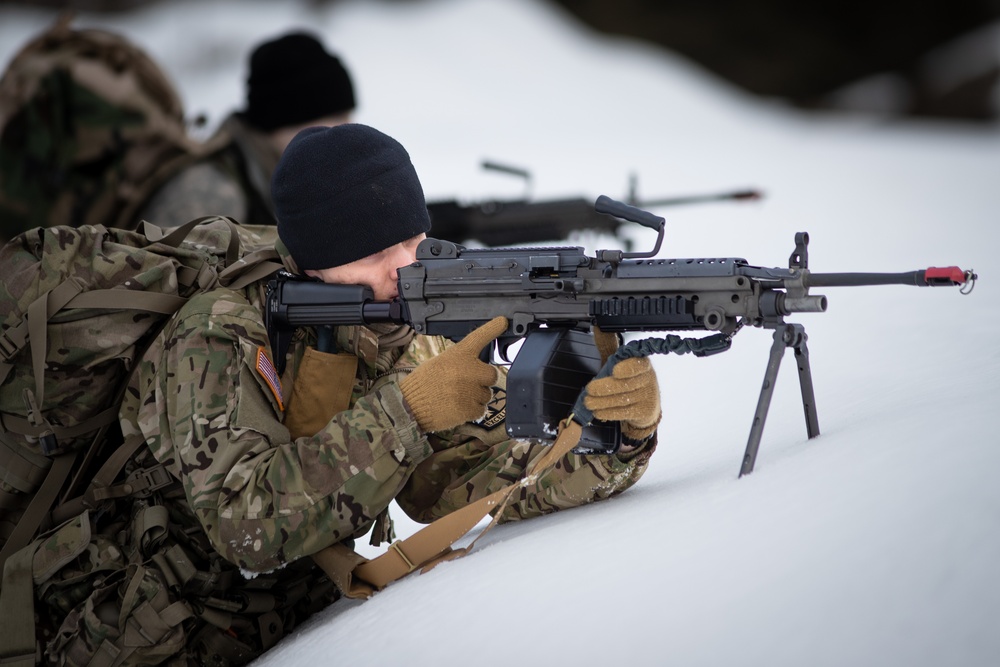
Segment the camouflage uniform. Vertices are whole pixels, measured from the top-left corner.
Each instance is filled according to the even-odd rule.
[[[496,388],[493,406],[481,423],[463,425],[447,433],[422,433],[400,392],[396,379],[448,344],[443,339],[414,336],[407,330],[380,331],[352,326],[335,329],[337,347],[359,357],[349,409],[335,415],[317,433],[293,439],[282,420],[283,387],[291,387],[306,351],[315,341],[313,332],[301,329],[293,341],[281,387],[269,379],[268,342],[262,316],[260,285],[244,293],[221,289],[190,300],[148,351],[138,369],[121,412],[125,437],[140,429],[153,455],[181,480],[187,500],[216,550],[246,571],[271,571],[334,543],[363,534],[394,499],[416,520],[428,522],[516,480],[545,447],[508,440],[503,426],[503,386]],[[655,437],[625,461],[617,456],[587,457],[572,454],[523,492],[506,511],[504,520],[521,519],[607,497],[632,485],[644,471],[655,444]]]
[[[209,156],[181,171],[156,191],[140,212],[140,217],[163,227],[177,226],[195,218],[207,215],[226,215],[248,225],[275,225],[275,220],[270,191],[270,181],[280,155],[263,133],[247,124],[238,112],[227,118],[216,133],[207,143]]]

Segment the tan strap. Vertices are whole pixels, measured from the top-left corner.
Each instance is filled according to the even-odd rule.
[[[26,340],[31,340],[31,357],[36,389],[33,396],[29,390],[25,389],[25,400],[29,407],[28,418],[33,426],[46,427],[42,434],[51,433],[51,428],[42,414],[44,403],[44,379],[45,359],[47,351],[47,329],[48,319],[79,294],[82,288],[79,284],[71,280],[65,280],[56,287],[39,297],[29,305],[24,320],[17,326],[26,325],[27,329]]]
[[[226,267],[219,275],[219,282],[223,285],[235,290],[241,289],[283,268],[283,264],[279,260],[279,256],[275,248],[263,248],[247,254]]]
[[[40,456],[22,448],[14,447],[0,439],[0,485],[7,485],[24,494],[33,492],[43,480],[51,466],[52,461],[49,457]]]
[[[104,499],[128,494],[117,494],[111,491],[113,482],[132,456],[145,441],[141,435],[128,439],[113,452],[107,458],[93,478],[84,496],[85,503],[92,506]]]
[[[204,216],[188,222],[165,235],[164,229],[143,220],[143,233],[150,242],[174,246],[178,246],[196,226],[220,220],[230,227],[230,238],[225,254],[225,269],[218,273],[219,284],[238,290],[283,268],[277,252],[274,248],[261,248],[240,258],[241,242],[236,228],[238,224],[233,218],[225,216]],[[207,288],[199,278],[198,283]]]
[[[117,476],[134,453],[145,441],[142,436],[136,436],[127,440],[111,453],[91,480],[83,495],[69,499],[52,509],[51,515],[54,524],[58,524],[90,507],[96,506],[95,496],[100,494],[100,490],[110,487]],[[99,444],[95,439],[87,453],[88,457]]]
[[[0,566],[17,551],[21,549],[33,539],[37,530],[48,514],[59,492],[70,473],[74,465],[78,452],[72,452],[55,457],[46,477],[38,489],[12,533],[0,552]]]
[[[64,308],[136,309],[167,314],[172,314],[186,302],[185,298],[171,295],[134,290],[95,290],[83,293],[81,285],[74,280],[65,280],[56,287],[40,296],[28,306],[26,316],[16,325],[5,329],[0,340],[0,354],[4,360],[9,360],[30,341],[32,366],[35,382],[34,401],[38,408],[28,415],[33,426],[42,427],[42,433],[55,431],[42,417],[41,411],[44,407],[44,372],[47,349],[47,327],[49,319]],[[0,381],[9,373],[11,366],[4,364],[0,369]]]
[[[32,543],[9,556],[3,566],[2,589],[0,589],[0,627],[4,628],[0,635],[0,663],[5,667],[34,667],[36,655],[32,567],[34,554],[37,548],[38,543]]]
[[[44,364],[44,359],[47,348],[46,341],[47,321],[65,305],[81,292],[82,287],[73,280],[65,280],[56,287],[40,296],[29,306],[25,316],[15,325],[5,328],[0,336],[0,359],[8,361],[20,352],[28,342],[34,338],[33,333],[39,337],[39,344],[32,349],[32,358],[38,396],[42,396],[39,384],[42,380],[39,372],[38,363]],[[0,368],[0,383],[4,380],[14,365],[4,363]],[[36,355],[41,355],[40,363]]]
[[[22,321],[19,326],[11,326],[4,329],[0,334],[0,358],[6,361],[11,359],[25,346],[27,339],[27,325]]]
[[[213,215],[199,217],[172,229],[166,234],[166,229],[143,220],[143,233],[150,242],[178,248],[194,228],[204,223],[210,223],[216,221],[221,221],[230,227],[230,237],[225,256],[226,267],[235,263],[239,257],[239,253],[241,244],[239,236],[235,228],[238,224],[233,218],[226,216]]]
[[[356,554],[354,559],[344,551],[354,553],[344,545],[336,544],[313,555],[314,561],[324,570],[347,597],[367,598],[378,590],[419,568],[425,571],[444,561],[463,556],[471,551],[477,541],[498,522],[503,507],[517,491],[532,483],[575,447],[580,438],[582,426],[569,418],[563,424],[556,441],[519,481],[443,517],[428,525],[407,539],[393,543],[385,553],[369,562]],[[499,508],[491,523],[464,549],[452,550],[451,545],[469,532],[492,511]]]
[[[369,561],[349,547],[342,543],[336,543],[319,551],[311,556],[313,560],[327,575],[341,593],[346,597],[353,599],[368,599],[377,591],[373,586],[355,577],[353,573],[358,566]]]
[[[186,302],[188,298],[162,293],[123,289],[101,289],[86,292],[79,294],[66,304],[64,308],[89,308],[123,310],[138,310],[166,314],[171,314],[175,312]]]
[[[231,219],[213,215],[211,216],[204,216],[191,220],[184,224],[173,228],[163,228],[151,223],[143,220],[142,233],[150,243],[158,243],[166,246],[177,247],[185,240],[191,231],[201,223],[211,221],[218,219],[231,221]]]
[[[47,350],[47,328],[48,318],[53,311],[48,308],[55,300],[55,290],[67,286],[75,286],[78,293],[81,288],[68,280],[61,284],[55,289],[43,295],[30,304],[27,309],[26,318],[28,329],[28,337],[31,342],[31,351],[32,367],[36,385],[35,398],[39,411],[44,404],[44,376],[45,358]],[[42,418],[40,414],[28,416],[37,419]]]
[[[60,438],[74,438],[88,433],[108,424],[117,419],[118,409],[116,405],[114,408],[108,408],[75,425],[67,427],[59,426],[38,426],[33,424],[28,420],[15,415],[5,414],[0,414],[0,430],[27,436],[37,437],[50,432]]]

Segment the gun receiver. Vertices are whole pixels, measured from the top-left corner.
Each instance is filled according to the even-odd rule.
[[[277,363],[283,363],[287,337],[298,326],[365,324],[381,322],[407,323],[420,334],[441,335],[457,341],[495,316],[507,316],[510,328],[498,341],[499,356],[507,360],[509,345],[521,339],[525,341],[510,370],[509,385],[518,376],[518,360],[525,356],[538,360],[539,354],[524,351],[545,330],[588,332],[593,325],[610,332],[712,331],[703,338],[682,339],[672,334],[626,344],[615,357],[671,352],[706,356],[728,350],[734,335],[745,325],[774,330],[774,340],[740,474],[752,472],[778,370],[786,347],[795,350],[809,439],[819,434],[805,331],[800,324],[785,323],[785,317],[798,313],[827,311],[827,296],[810,294],[810,288],[871,285],[964,286],[963,293],[970,292],[977,274],[953,266],[901,273],[812,273],[808,268],[808,233],[797,233],[788,268],[760,267],[736,257],[672,259],[654,258],[664,235],[664,218],[602,196],[595,204],[595,209],[659,230],[655,249],[644,254],[602,249],[590,257],[581,247],[509,248],[470,249],[449,241],[427,238],[417,247],[415,263],[398,270],[399,297],[391,302],[375,302],[369,288],[302,281],[284,275],[270,283],[267,302],[267,324]],[[545,439],[553,436],[551,425],[570,414],[566,409],[556,420],[538,425],[533,433],[517,432],[511,436]],[[518,395],[522,388],[508,386],[508,418],[511,422],[511,395]],[[577,419],[588,416],[580,400],[572,407]],[[586,451],[611,451],[592,446]]]

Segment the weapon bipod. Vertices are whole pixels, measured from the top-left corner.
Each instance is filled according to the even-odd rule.
[[[806,343],[808,337],[802,325],[796,324],[782,323],[776,329],[762,386],[739,476],[752,472],[760,443],[779,368],[786,348],[793,348],[796,360],[808,438],[813,438],[819,435],[819,429],[808,350]]]

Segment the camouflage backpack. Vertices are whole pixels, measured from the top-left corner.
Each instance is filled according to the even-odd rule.
[[[123,624],[131,609],[151,605],[161,614],[180,613],[165,595],[158,595],[162,578],[137,561],[124,558],[123,547],[110,537],[92,535],[88,514],[104,500],[138,494],[142,497],[172,481],[164,470],[138,469],[123,483],[112,485],[142,441],[121,444],[114,436],[119,407],[134,364],[171,315],[193,295],[220,285],[241,289],[280,268],[269,231],[238,226],[229,218],[198,219],[171,231],[146,223],[142,231],[115,230],[98,226],[37,228],[19,235],[0,248],[0,565],[4,570],[0,598],[5,638],[0,644],[0,658],[10,658],[9,642],[24,638],[34,655],[33,615],[29,612],[33,594],[43,601],[45,593],[34,589],[58,572],[76,586],[68,593],[59,587],[47,593],[70,610],[81,594],[78,579],[98,568],[112,568],[120,579],[129,571],[130,608],[122,607]],[[168,641],[155,644],[164,657],[177,652],[177,646]],[[63,572],[68,562],[85,561],[75,578]],[[53,536],[34,540],[41,531],[63,523]],[[22,621],[30,624],[17,633],[7,624]],[[94,596],[92,576],[85,594]],[[78,633],[69,633],[62,641],[75,641]],[[113,632],[101,625],[98,636]],[[84,614],[79,624],[96,620]]]
[[[173,174],[195,160],[200,147],[186,136],[181,99],[161,69],[146,53],[120,35],[95,29],[77,30],[69,28],[69,16],[64,16],[51,28],[31,41],[12,59],[0,82],[0,243],[36,226],[100,224],[121,229],[136,229],[136,213],[149,196]]]

